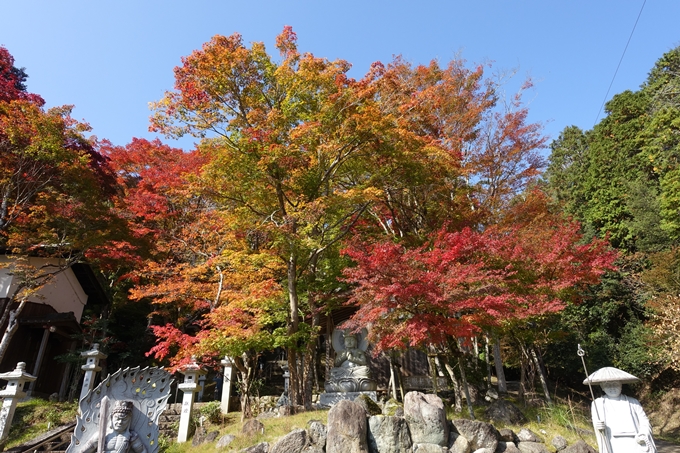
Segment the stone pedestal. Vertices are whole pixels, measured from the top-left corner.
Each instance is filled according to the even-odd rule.
[[[192,363],[183,367],[180,371],[184,376],[184,382],[178,385],[178,389],[184,392],[182,403],[177,442],[182,443],[188,441],[190,423],[195,395],[199,390],[199,383],[198,385],[199,376],[206,374],[194,360]]]
[[[37,378],[25,372],[26,363],[20,361],[12,372],[0,373],[0,378],[8,382],[6,388],[0,392],[0,398],[3,398],[2,408],[0,410],[0,445],[3,444],[8,436],[14,414],[18,401],[27,395],[23,390],[24,382],[33,382]]]
[[[377,402],[377,392],[373,391],[365,391],[363,392],[330,392],[322,393],[319,397],[319,401],[318,405],[325,407],[332,407],[340,401],[345,400],[354,401],[358,396],[362,395],[366,395],[372,399],[373,401]]]
[[[84,378],[79,401],[83,399],[94,386],[95,377],[97,372],[101,371],[102,368],[99,365],[100,360],[106,358],[107,355],[99,351],[99,344],[95,343],[92,349],[81,353],[81,357],[86,357],[86,364],[81,367],[84,372],[85,370]]]
[[[233,360],[230,357],[226,356],[221,362],[221,364],[224,368],[223,384],[222,388],[221,403],[220,409],[222,414],[227,414],[229,411],[229,405],[232,392],[232,384],[234,379],[235,373]]]

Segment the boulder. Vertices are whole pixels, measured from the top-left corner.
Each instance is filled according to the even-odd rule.
[[[239,453],[268,453],[269,444],[267,442],[263,442],[256,445],[240,450]]]
[[[307,429],[308,437],[309,441],[312,446],[317,446],[323,449],[326,445],[327,433],[327,428],[321,421],[317,420],[310,420],[307,425]]]
[[[448,442],[448,427],[445,408],[442,400],[437,395],[431,394],[425,394],[418,392],[410,392],[405,395],[404,402],[404,417],[408,424],[411,435],[411,439],[414,444],[419,443],[426,443],[437,444],[441,446],[446,446]]]
[[[580,440],[575,443],[567,447],[566,449],[562,450],[562,453],[597,453],[597,450],[596,450],[582,440]]]
[[[253,436],[264,433],[264,424],[256,419],[248,419],[243,425],[242,429],[242,433],[247,436]]]
[[[521,453],[521,452],[513,442],[508,442],[500,441],[496,449],[495,453]]]
[[[448,448],[450,453],[470,453],[471,449],[469,441],[463,436],[451,429],[449,436]]]
[[[367,438],[367,425],[366,414],[364,408],[358,404],[347,400],[341,400],[331,408],[328,414],[328,419],[326,449],[326,453],[368,453]]]
[[[277,440],[275,444],[270,448],[269,453],[300,453],[307,445],[307,432],[303,429],[293,429],[291,432]]]
[[[520,442],[525,442],[544,443],[543,439],[540,438],[537,434],[530,430],[526,428],[522,428],[518,434],[517,432],[517,437]]]
[[[447,448],[441,446],[437,444],[423,443],[418,444],[413,444],[413,453],[442,453],[447,452]]]
[[[512,430],[508,428],[503,428],[499,430],[500,438],[501,441],[508,442],[516,443],[520,441],[519,440],[513,430]]]
[[[514,425],[523,424],[527,422],[526,418],[519,408],[510,402],[504,399],[497,399],[492,402],[486,410],[485,414],[490,419],[492,423],[501,423],[507,425]]]
[[[392,398],[385,402],[383,407],[382,414],[389,416],[395,416],[398,409],[402,410],[402,417],[403,415],[403,405],[396,400]]]
[[[499,394],[497,390],[493,388],[489,388],[486,393],[485,398],[486,401],[491,401],[496,400],[499,398]]]
[[[372,398],[365,394],[361,394],[355,398],[354,402],[360,405],[364,408],[367,418],[374,415],[378,415],[382,414],[382,409]]]
[[[223,436],[217,441],[216,448],[219,449],[227,447],[235,438],[235,436],[233,435],[226,435],[224,436]]]
[[[568,444],[565,438],[559,435],[556,435],[551,441],[552,446],[559,452],[560,451],[565,449],[568,445]]]
[[[306,448],[302,450],[302,453],[325,453],[323,449],[324,448],[322,448],[318,446],[313,445],[305,447]]]
[[[376,415],[368,418],[368,445],[371,453],[410,453],[412,444],[408,425],[403,417]]]
[[[521,441],[517,445],[518,449],[523,453],[550,453],[550,452],[545,444],[540,442]]]
[[[479,421],[464,419],[457,419],[452,421],[455,429],[469,441],[471,450],[475,451],[482,448],[488,448],[492,450],[495,450],[500,439],[500,434],[491,424]]]
[[[196,429],[192,438],[192,446],[196,447],[200,445],[205,442],[206,433],[203,427],[199,425]]]
[[[489,448],[481,448],[476,450],[472,453],[495,453],[496,451]]]

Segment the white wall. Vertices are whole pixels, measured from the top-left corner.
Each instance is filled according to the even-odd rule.
[[[87,301],[87,297],[73,272],[70,268],[57,274],[53,280],[39,291],[39,296],[33,297],[28,300],[32,302],[49,304],[58,312],[73,312],[78,322],[80,321],[84,307]],[[12,284],[12,276],[9,274],[10,270],[3,266],[9,264],[10,260],[7,256],[0,256],[0,277],[0,297],[9,297],[16,286]],[[28,263],[37,268],[47,265],[51,263],[55,264],[59,261],[55,259],[35,258],[30,258]],[[45,268],[50,271],[55,268]]]

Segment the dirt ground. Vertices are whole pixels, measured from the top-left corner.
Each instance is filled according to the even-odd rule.
[[[655,442],[656,444],[658,453],[680,453],[680,445],[668,443],[660,440],[656,440]]]

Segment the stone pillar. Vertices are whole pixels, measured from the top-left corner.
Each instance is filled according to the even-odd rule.
[[[26,395],[23,388],[25,382],[33,382],[37,378],[25,372],[26,363],[20,361],[12,372],[0,373],[0,378],[8,382],[6,388],[0,392],[0,398],[3,398],[2,408],[0,410],[0,445],[4,444],[9,432],[16,407],[18,401]]]
[[[81,352],[81,356],[86,358],[86,364],[81,367],[84,372],[85,370],[84,378],[79,401],[83,399],[94,386],[95,377],[97,372],[101,371],[102,368],[99,365],[99,361],[107,357],[107,355],[99,351],[99,344],[95,343],[92,350]]]
[[[199,367],[195,359],[189,364],[184,366],[180,371],[184,376],[184,382],[178,385],[178,388],[184,392],[182,403],[177,442],[182,443],[188,441],[189,430],[195,394],[199,389],[198,381],[200,376],[207,373]]]
[[[222,388],[221,405],[221,414],[227,414],[229,410],[229,405],[231,396],[232,384],[234,377],[235,373],[233,360],[230,357],[226,356],[221,362],[221,364],[224,368],[223,384]]]

